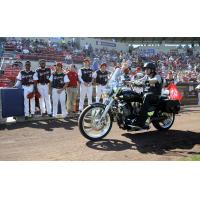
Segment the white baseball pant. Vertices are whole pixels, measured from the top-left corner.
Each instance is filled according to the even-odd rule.
[[[92,104],[92,89],[93,89],[92,85],[90,86],[86,86],[83,84],[81,84],[80,87],[80,97],[79,106],[79,110],[81,111],[83,110],[85,98],[86,94],[87,94],[88,101],[88,105]]]
[[[49,89],[48,84],[42,85],[43,84],[38,84],[37,86],[39,94],[40,92],[41,97],[39,98],[39,102],[40,106],[41,114],[46,112],[47,109],[47,114],[51,114],[51,103],[50,96],[48,92],[49,92]]]
[[[33,92],[34,87],[32,86],[34,85],[26,86],[23,85],[22,87],[24,90],[24,110],[25,116],[29,116],[29,99],[27,97],[28,94],[32,92]],[[35,114],[35,98],[34,96],[31,100],[30,98],[30,102],[31,114]]]
[[[66,94],[64,89],[59,95],[58,91],[59,89],[54,88],[52,89],[52,93],[53,109],[53,117],[56,117],[57,116],[58,108],[58,102],[60,101],[61,106],[61,110],[63,117],[66,117],[68,113],[67,114],[66,105]]]
[[[96,88],[96,103],[99,103],[100,99],[104,89],[105,89],[105,86],[101,85],[97,85]],[[103,104],[105,102],[104,98],[103,100]]]

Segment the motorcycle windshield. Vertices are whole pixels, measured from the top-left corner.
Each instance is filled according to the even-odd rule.
[[[115,69],[115,70],[111,76],[108,82],[108,86],[111,87],[118,86],[118,85],[120,82],[120,78],[122,74],[122,72],[120,68],[119,68]]]

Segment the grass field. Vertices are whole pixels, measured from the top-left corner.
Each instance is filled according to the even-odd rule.
[[[189,157],[184,160],[186,161],[200,161],[200,155],[194,155],[196,156]]]

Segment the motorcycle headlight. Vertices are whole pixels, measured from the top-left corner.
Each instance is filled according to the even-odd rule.
[[[107,99],[109,96],[107,93],[103,93],[102,96],[103,99]]]
[[[102,97],[103,99],[108,98],[111,93],[111,89],[110,88],[106,88],[103,90]]]

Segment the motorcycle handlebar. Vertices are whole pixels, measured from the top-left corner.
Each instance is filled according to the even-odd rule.
[[[127,85],[130,85],[139,87],[143,87],[143,84],[136,81],[125,81],[123,82]]]

